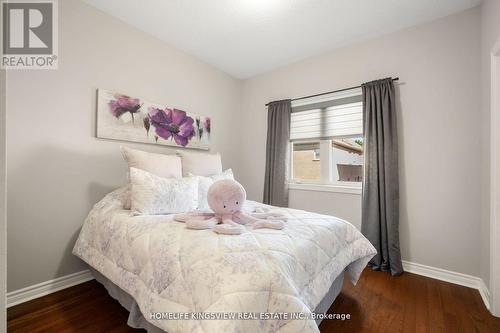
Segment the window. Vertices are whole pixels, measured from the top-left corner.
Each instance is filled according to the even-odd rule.
[[[334,181],[343,182],[362,182],[363,172],[363,137],[344,137],[342,138],[333,138],[332,143],[332,173]]]
[[[319,140],[314,142],[301,142],[293,143],[293,164],[292,168],[293,172],[293,179],[304,181],[312,181],[319,182],[321,179],[320,147]]]
[[[362,133],[363,124],[361,94],[360,88],[350,91],[292,102],[291,129],[290,133],[291,143],[291,178],[293,183],[336,185],[360,187],[363,176],[363,153],[364,143]]]

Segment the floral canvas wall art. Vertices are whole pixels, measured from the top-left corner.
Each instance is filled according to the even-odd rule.
[[[97,93],[97,137],[111,139],[164,145],[208,150],[210,146],[211,124],[212,120],[208,117],[194,114],[172,107],[146,101],[142,99],[101,89]]]

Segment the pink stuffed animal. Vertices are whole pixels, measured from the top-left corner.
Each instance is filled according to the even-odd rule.
[[[174,220],[181,222],[185,222],[188,228],[195,229],[212,229],[217,233],[234,235],[243,233],[245,229],[242,225],[248,224],[255,228],[261,228],[282,229],[284,225],[283,220],[284,216],[280,214],[270,213],[258,213],[253,216],[242,212],[242,208],[246,198],[246,193],[242,185],[233,180],[220,180],[213,183],[208,190],[208,204],[214,213],[196,213],[179,214],[174,216]]]

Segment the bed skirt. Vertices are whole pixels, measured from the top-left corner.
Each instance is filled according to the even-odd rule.
[[[135,301],[132,296],[131,296],[96,270],[89,266],[89,269],[96,280],[104,286],[108,292],[110,296],[117,300],[121,305],[129,311],[129,315],[127,323],[131,328],[144,329],[149,333],[166,333],[163,330],[155,326],[147,321],[141,312],[138,305]],[[342,289],[343,284],[344,272],[342,272],[334,281],[328,292],[313,312],[318,313],[326,313]],[[317,319],[316,322],[319,326],[321,319]]]

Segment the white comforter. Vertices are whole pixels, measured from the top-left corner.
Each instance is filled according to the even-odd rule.
[[[153,324],[169,332],[319,332],[315,320],[265,319],[251,320],[156,320],[151,318],[151,313],[205,313],[225,312],[236,313],[311,313],[326,294],[336,277],[345,269],[355,284],[364,267],[376,251],[354,226],[338,218],[290,209],[279,209],[289,217],[284,230],[251,229],[239,236],[219,235],[209,230],[188,230],[183,223],[173,221],[171,216],[130,216],[130,211],[121,209],[125,189],[119,189],[109,194],[94,207],[87,218],[74,248],[73,253],[82,259],[132,296],[138,304],[145,318]],[[250,201],[244,209],[251,211],[261,204]]]

